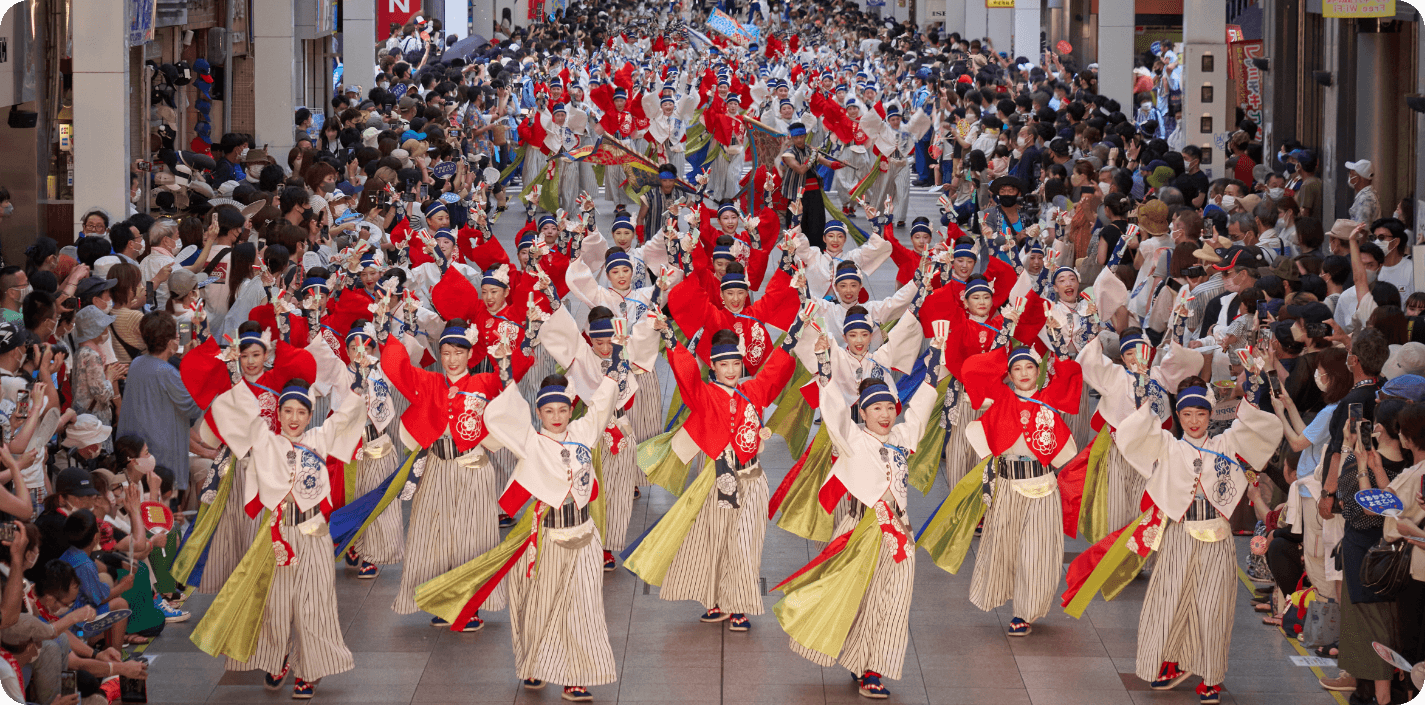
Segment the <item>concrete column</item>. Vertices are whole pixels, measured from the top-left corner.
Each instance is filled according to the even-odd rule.
[[[122,218],[126,212],[131,162],[129,146],[130,117],[128,108],[129,54],[126,40],[128,21],[126,14],[127,3],[101,2],[72,15],[74,45],[84,49],[73,54],[74,131],[74,232],[78,231],[78,218],[92,206],[103,207],[116,218]]]
[[[363,99],[375,84],[375,46],[376,36],[374,0],[358,0],[343,5],[342,40],[343,80],[344,86],[361,86]]]
[[[1420,222],[1425,213],[1425,114],[1412,111],[1408,112],[1409,129],[1414,131],[1416,141],[1413,156],[1415,162],[1414,187],[1413,191],[1416,201],[1414,208],[1416,225],[1415,231],[1420,233]],[[1425,32],[1417,32],[1417,59],[1416,82],[1415,93],[1425,95]],[[1416,262],[1417,272],[1425,263],[1425,253],[1412,258]],[[1425,283],[1418,278],[1417,290],[1425,290]]]
[[[1099,0],[1097,43],[1098,78],[1100,91],[1104,95],[1119,102],[1125,115],[1132,116],[1134,103],[1132,98],[1134,39],[1134,0]]]
[[[962,33],[966,40],[983,39],[988,33],[988,10],[984,0],[964,0],[964,28]]]
[[[453,35],[462,38],[469,36],[470,31],[468,26],[471,13],[469,0],[447,0],[444,4],[444,12],[442,20],[444,29],[447,36]]]
[[[1186,0],[1184,7],[1184,45],[1178,53],[1184,69],[1182,76],[1184,124],[1187,142],[1212,152],[1211,163],[1207,167],[1214,179],[1225,174],[1226,153],[1216,147],[1215,134],[1236,129],[1230,120],[1235,112],[1227,88],[1227,54],[1225,40],[1225,5],[1219,0]],[[1205,87],[1211,87],[1211,102],[1203,100]]]
[[[295,86],[302,57],[296,52],[297,41],[294,36],[295,22],[293,0],[253,0],[252,14],[254,75],[258,78],[254,86],[255,113],[254,120],[256,145],[266,145],[273,156],[280,162],[285,163],[285,157],[294,143]]]
[[[958,33],[963,37],[967,37],[966,26],[966,2],[980,0],[945,0],[945,34],[947,38],[950,33]]]
[[[1014,19],[1015,9],[1011,8],[986,8],[986,36],[990,37],[996,52],[1010,52],[1013,48]],[[1018,0],[1022,2],[1032,2],[1035,0]],[[1011,58],[1015,57],[1011,53]]]
[[[492,35],[494,28],[498,21],[495,0],[468,0],[469,21],[473,34],[481,36],[488,40]]]
[[[1024,57],[1036,65],[1040,62],[1042,21],[1042,0],[1019,0],[1014,9],[1013,45],[1012,58]]]

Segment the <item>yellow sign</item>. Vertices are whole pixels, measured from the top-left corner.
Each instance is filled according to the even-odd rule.
[[[986,8],[1009,8],[1011,9],[1015,7],[1015,0],[986,0]]]
[[[1395,0],[1323,0],[1322,4],[1323,16],[1339,18],[1387,18],[1394,17],[1396,13]]]

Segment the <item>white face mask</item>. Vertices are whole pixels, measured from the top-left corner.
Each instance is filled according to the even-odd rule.
[[[250,148],[244,147],[239,154],[239,161],[244,161],[248,155]]]
[[[112,309],[112,301],[107,301],[95,299],[92,304],[106,314]]]
[[[1270,198],[1274,201],[1281,199],[1284,196],[1285,190],[1282,186],[1275,188],[1268,189],[1267,193]]]
[[[338,203],[334,208],[334,215],[338,218],[345,214],[348,209],[347,205],[343,203]]]
[[[1236,204],[1236,197],[1229,195],[1223,195],[1220,200],[1220,206],[1226,211],[1232,210]]]
[[[1107,195],[1110,189],[1110,184],[1101,182],[1097,185],[1102,194]]]
[[[154,470],[156,463],[156,459],[150,455],[136,459],[135,464],[137,470],[142,473],[146,474]]]
[[[1329,381],[1327,377],[1318,370],[1314,376],[1314,380],[1317,387],[1322,391],[1326,391],[1329,385]]]
[[[1367,283],[1372,286],[1377,282],[1379,272],[1376,270],[1366,269],[1366,275]]]

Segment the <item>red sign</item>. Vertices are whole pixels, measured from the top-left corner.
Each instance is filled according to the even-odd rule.
[[[1059,40],[1055,47],[1058,53],[1062,55],[1067,55],[1073,52],[1072,44],[1064,40]]]
[[[1262,88],[1262,72],[1249,62],[1251,58],[1265,58],[1265,51],[1263,39],[1229,43],[1229,77],[1235,84],[1235,93],[1236,105],[1243,108],[1247,117],[1261,125],[1263,103]]]
[[[377,0],[377,6],[376,29],[378,36],[384,37],[389,36],[389,30],[392,24],[402,26],[411,18],[421,13],[422,0]]]

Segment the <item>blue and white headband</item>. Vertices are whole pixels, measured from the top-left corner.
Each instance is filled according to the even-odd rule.
[[[843,281],[855,281],[861,284],[862,280],[859,270],[849,268],[837,272],[833,283],[839,283]]]
[[[972,282],[968,283],[964,292],[966,297],[976,293],[984,293],[993,295],[993,290],[988,281],[981,279],[977,279]]]
[[[1055,283],[1060,274],[1067,273],[1074,274],[1077,282],[1078,276],[1077,270],[1072,267],[1062,266],[1053,271],[1050,281]]]
[[[734,215],[738,215],[737,206],[731,202],[722,204],[718,209],[717,214],[718,217],[726,213],[730,213]]]
[[[789,136],[793,137],[798,136],[803,136],[807,134],[807,129],[803,126],[794,126],[789,129]]]
[[[1176,407],[1179,412],[1188,408],[1199,408],[1208,410],[1212,410],[1212,403],[1205,388],[1198,386],[1192,386],[1184,389],[1177,395]]]
[[[839,232],[845,235],[847,231],[845,224],[837,220],[832,220],[827,222],[824,228],[824,233]]]
[[[303,282],[302,291],[305,292],[311,289],[317,289],[324,294],[330,294],[330,289],[327,280],[317,277],[307,277]]]
[[[864,409],[878,402],[888,402],[894,404],[898,401],[896,395],[892,393],[887,385],[878,383],[869,385],[861,392],[857,402],[857,406]]]
[[[664,95],[660,100],[660,104],[674,104],[676,102],[672,96],[668,95]]]
[[[622,88],[615,88],[613,99],[617,99],[622,98],[627,99],[627,92]]]
[[[313,404],[311,396],[308,390],[296,385],[290,386],[284,388],[279,398],[279,407],[286,402],[290,400],[295,400],[302,404],[309,410],[312,408]]]
[[[268,343],[262,336],[261,332],[254,331],[240,334],[238,341],[240,349],[248,344],[256,344],[262,346],[265,350],[269,347]]]
[[[471,342],[467,337],[467,328],[452,326],[444,329],[439,340],[440,345],[448,344],[467,349],[473,348]]]
[[[567,113],[564,103],[555,103],[551,109],[551,115],[562,113],[568,114]]]
[[[540,389],[537,395],[536,402],[536,407],[542,407],[550,404],[561,403],[568,405],[572,405],[572,400],[565,386],[555,385],[548,385]]]
[[[738,345],[730,344],[719,344],[711,346],[710,357],[710,361],[713,362],[733,360],[742,360],[742,353]]]
[[[969,258],[974,260],[978,260],[978,256],[973,245],[969,244],[962,244],[955,247],[953,251],[952,259],[965,258]]]
[[[622,229],[626,229],[631,231],[635,230],[632,220],[629,217],[621,216],[614,220],[610,231],[616,231]]]
[[[1120,353],[1124,354],[1137,346],[1147,344],[1144,335],[1139,333],[1125,335],[1120,337]]]
[[[723,292],[732,289],[741,289],[750,291],[750,287],[745,275],[741,273],[732,272],[724,275],[721,280],[720,288]]]
[[[1008,361],[1008,367],[1012,368],[1016,362],[1023,360],[1033,362],[1036,366],[1040,363],[1039,358],[1034,352],[1032,348],[1025,346],[1014,348],[1009,354]]]
[[[372,344],[374,340],[369,332],[365,329],[364,325],[357,324],[351,329],[345,337],[345,341],[349,343],[354,339],[364,339],[365,344]]]
[[[1026,247],[1026,254],[1035,254],[1044,255],[1044,249],[1042,243],[1035,239],[1030,239]]]
[[[440,213],[448,213],[446,206],[441,201],[435,201],[425,209],[424,214],[425,218],[429,219]]]
[[[447,229],[437,230],[433,237],[436,239],[446,239],[453,243],[458,243],[457,235],[452,231]]]
[[[492,285],[507,289],[509,288],[508,273],[501,267],[495,267],[487,270],[483,273],[481,281],[481,286]]]
[[[614,252],[609,254],[604,264],[604,270],[606,274],[611,273],[614,268],[619,267],[624,267],[633,268],[633,262],[631,257],[625,252]]]
[[[588,334],[591,339],[611,338],[614,334],[614,324],[612,318],[602,318],[589,321]]]
[[[872,332],[873,328],[870,322],[865,314],[856,313],[847,315],[843,323],[843,334],[858,330],[863,330],[867,332]]]
[[[537,222],[537,227],[541,229],[547,225],[559,226],[556,220],[552,215],[544,215],[539,218]]]
[[[535,233],[531,232],[528,232],[519,238],[517,246],[517,250],[522,251],[533,246],[535,242]]]
[[[731,247],[723,245],[724,246],[715,246],[712,257],[713,260],[724,259],[731,261],[735,261],[735,257],[731,251]]]
[[[924,222],[917,222],[912,224],[911,230],[911,234],[921,233],[932,234],[933,232],[929,224]]]
[[[676,179],[678,175],[673,172],[669,171],[660,171],[658,175],[660,179]]]

